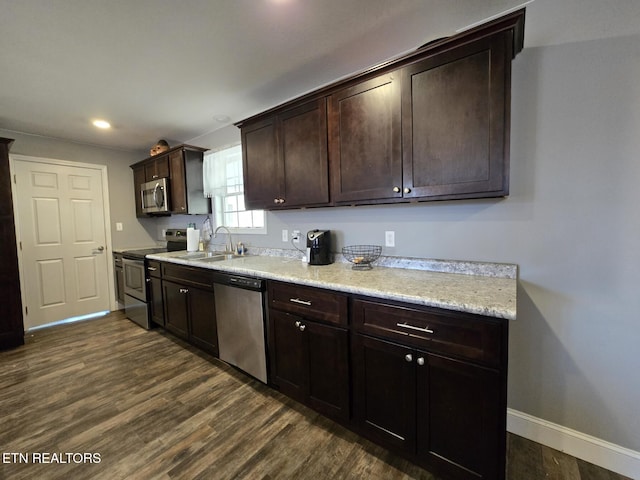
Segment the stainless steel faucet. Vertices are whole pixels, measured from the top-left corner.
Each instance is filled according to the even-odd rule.
[[[226,230],[226,232],[228,236],[228,245],[226,253],[233,253],[233,246],[231,233],[227,227],[223,225],[221,225],[216,228],[213,235],[213,238],[216,238],[219,230],[222,229]]]

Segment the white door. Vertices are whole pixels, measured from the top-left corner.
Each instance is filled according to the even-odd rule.
[[[103,188],[103,166],[81,167],[65,164],[50,163],[24,157],[17,159],[13,155],[14,188],[18,235],[21,246],[21,276],[26,313],[24,317],[25,330],[42,325],[76,316],[109,310],[110,300],[109,270],[108,266]]]

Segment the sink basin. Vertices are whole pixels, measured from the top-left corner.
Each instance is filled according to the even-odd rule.
[[[174,257],[176,258],[188,260],[194,260],[198,259],[213,258],[211,257],[222,255],[221,253],[215,252],[193,252],[185,254]]]
[[[218,261],[227,260],[235,258],[236,257],[232,254],[214,254],[212,255],[196,259],[199,261],[204,262],[213,262]]]
[[[232,258],[237,258],[241,257],[232,253],[216,252],[192,252],[190,253],[184,254],[174,257],[179,259],[186,260],[192,260],[200,262],[213,262],[234,259]]]

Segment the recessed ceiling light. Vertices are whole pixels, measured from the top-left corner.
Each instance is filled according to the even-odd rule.
[[[107,129],[111,127],[111,124],[108,122],[107,121],[98,119],[99,120],[95,120],[92,122],[94,126],[98,127],[96,128]]]
[[[223,115],[218,115],[214,117],[215,120],[220,123],[225,123],[230,121],[231,120],[229,116]]]

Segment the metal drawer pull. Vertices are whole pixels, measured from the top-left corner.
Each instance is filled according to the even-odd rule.
[[[418,331],[431,334],[434,334],[434,331],[429,328],[430,327],[423,328],[410,325],[406,323],[397,323],[396,325],[399,327]]]
[[[152,267],[151,266],[147,267],[147,270],[150,271],[156,271],[157,269],[156,267]]]
[[[425,365],[425,359],[423,357],[419,357],[417,360],[417,364],[421,366]]]
[[[180,288],[179,291],[181,293],[186,294],[190,291],[186,288]]]
[[[313,302],[309,301],[301,300],[298,298],[290,298],[290,302],[291,302],[308,306],[311,306]]]
[[[408,362],[412,362],[412,355],[410,354],[406,354],[405,356],[405,360]]]

